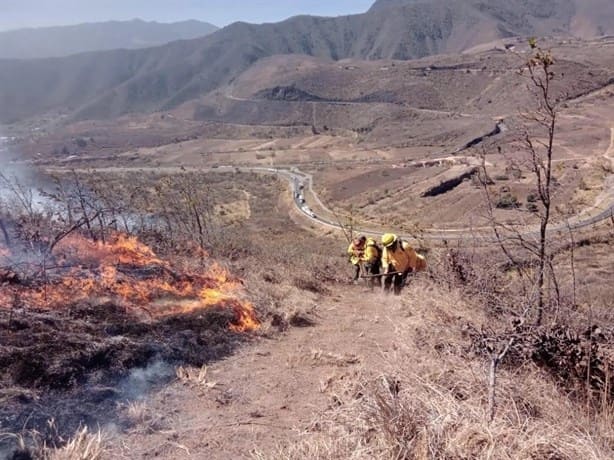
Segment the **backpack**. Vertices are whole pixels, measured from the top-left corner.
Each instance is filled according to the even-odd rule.
[[[367,242],[366,247],[372,246],[371,247],[375,248],[377,255],[376,257],[378,261],[381,259],[382,253],[382,248],[380,247],[375,239],[368,239]]]

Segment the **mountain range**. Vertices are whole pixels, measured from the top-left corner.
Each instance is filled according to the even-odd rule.
[[[329,18],[298,16],[279,23],[257,25],[242,23],[234,23],[205,37],[173,42],[163,46],[136,50],[118,50],[76,55],[63,58],[28,60],[0,60],[0,122],[12,122],[50,111],[60,111],[78,119],[108,118],[131,112],[143,112],[168,109],[212,92],[230,83],[256,62],[264,58],[276,55],[299,54],[336,61],[349,58],[370,60],[383,59],[408,60],[441,53],[461,53],[479,44],[516,36],[526,37],[547,35],[588,37],[614,33],[614,4],[609,0],[377,0],[365,14]]]
[[[90,23],[66,26],[18,29],[0,32],[0,59],[25,59],[55,57],[59,57],[86,52],[116,49],[131,49],[151,47],[165,44],[172,41],[184,39],[191,39],[208,35],[219,28],[209,23],[193,20],[171,23],[148,22],[138,19],[130,21],[113,21],[97,23]]]

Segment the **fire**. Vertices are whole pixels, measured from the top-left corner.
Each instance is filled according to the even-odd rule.
[[[105,265],[117,264],[139,266],[153,265],[168,266],[168,264],[157,257],[151,248],[140,242],[136,237],[122,234],[117,234],[109,241],[93,241],[85,238],[78,234],[72,234],[65,238],[56,246],[55,253],[67,258],[77,259],[82,264]]]
[[[253,305],[249,302],[240,299],[241,283],[219,264],[213,263],[208,269],[193,273],[178,272],[169,262],[160,259],[153,250],[132,236],[118,234],[106,241],[93,241],[75,233],[62,240],[54,249],[48,275],[49,282],[37,288],[20,288],[20,299],[23,304],[41,308],[56,308],[69,304],[94,298],[112,298],[128,308],[140,308],[157,317],[191,312],[216,306],[228,308],[234,312],[235,320],[229,327],[234,331],[240,332],[256,330],[259,326]],[[0,301],[8,305],[8,293],[4,297],[0,290]]]

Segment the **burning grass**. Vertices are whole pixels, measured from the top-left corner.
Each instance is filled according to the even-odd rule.
[[[200,369],[207,364],[230,354],[260,329],[261,297],[245,287],[241,278],[231,273],[247,274],[231,262],[250,253],[243,243],[229,237],[243,224],[237,220],[254,216],[233,216],[232,224],[224,220],[217,206],[231,199],[248,199],[250,207],[270,209],[279,191],[275,181],[250,174],[237,175],[230,182],[227,175],[206,175],[194,172],[169,175],[133,173],[107,174],[71,172],[59,174],[51,183],[36,206],[28,206],[29,188],[13,187],[16,196],[0,199],[0,364],[0,432],[38,431],[51,443],[67,439],[83,426],[94,427],[109,421],[123,426],[123,416],[116,403],[137,400],[150,390],[175,378],[174,366]],[[49,432],[47,422],[53,417],[59,432]],[[0,457],[11,440],[0,439]],[[258,316],[248,295],[260,304]]]
[[[259,327],[252,303],[237,298],[241,287],[240,280],[232,276],[216,262],[207,260],[207,268],[194,272],[177,271],[172,264],[157,257],[153,250],[133,236],[117,233],[104,241],[93,241],[75,232],[58,243],[42,266],[43,276],[30,283],[4,288],[0,292],[0,304],[7,308],[18,300],[19,304],[31,308],[43,308],[54,309],[93,299],[107,298],[129,309],[142,309],[154,317],[193,312],[213,306],[226,306],[235,312],[235,319],[230,326],[232,330],[239,332],[252,331]]]
[[[25,273],[1,284],[0,294],[0,366],[3,370],[0,380],[0,428],[6,431],[32,427],[54,442],[77,430],[80,425],[90,426],[119,417],[116,413],[116,401],[138,398],[150,388],[173,378],[172,363],[200,367],[213,360],[227,355],[260,326],[253,304],[242,297],[242,281],[202,252],[197,260],[174,264],[157,256],[155,252],[133,236],[115,233],[103,241],[94,241],[76,232],[61,240],[36,268],[15,264]],[[58,434],[46,432],[46,422],[52,416],[62,431]],[[7,252],[4,261],[12,261],[16,255]]]

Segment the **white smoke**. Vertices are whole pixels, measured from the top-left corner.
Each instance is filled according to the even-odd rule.
[[[46,175],[29,163],[20,159],[12,145],[18,140],[14,137],[3,135],[0,130],[0,214],[10,214],[14,216],[52,213],[57,210],[56,204],[47,196],[46,191],[51,190],[50,182]]]
[[[171,378],[174,374],[174,368],[169,364],[160,360],[156,360],[144,368],[135,368],[130,373],[118,386],[119,391],[122,397],[129,400],[137,400],[143,398],[153,386]]]

